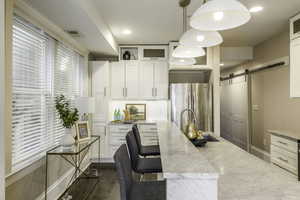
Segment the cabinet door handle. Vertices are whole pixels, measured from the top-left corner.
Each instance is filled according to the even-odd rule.
[[[287,143],[280,141],[277,142],[284,145],[289,145]]]
[[[152,95],[154,98],[154,88],[152,88]]]
[[[157,96],[157,88],[155,88],[155,96]]]
[[[288,160],[284,159],[280,157],[278,157],[278,159],[284,162],[288,163]]]
[[[125,88],[123,88],[123,97],[125,97]]]
[[[106,97],[106,87],[104,87],[104,97]]]

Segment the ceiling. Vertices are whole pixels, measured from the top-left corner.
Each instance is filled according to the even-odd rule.
[[[178,40],[182,32],[182,9],[178,5],[178,0],[63,0],[25,0],[55,23],[66,30],[78,30],[83,36],[76,39],[89,49],[89,50],[103,54],[116,54],[115,50],[109,42],[109,39],[104,37],[100,29],[104,26],[108,27],[106,31],[111,31],[113,39],[119,44],[167,44],[169,41]],[[235,29],[221,32],[224,38],[224,46],[254,46],[275,35],[288,29],[288,19],[300,11],[300,0],[239,0],[249,8],[256,5],[260,5],[264,7],[263,11],[252,15],[251,21],[245,25]],[[192,0],[188,8],[188,16],[191,16],[194,11],[201,5],[202,0]],[[97,19],[91,13],[96,14],[103,19],[104,23],[100,26]],[[129,35],[121,34],[124,29],[130,29],[133,33]],[[90,4],[90,7],[80,8],[86,4]]]
[[[75,38],[78,42],[85,46],[89,51],[96,52],[100,54],[110,55],[118,53],[115,48],[114,50],[114,46],[110,44],[109,39],[105,38],[105,33],[101,32],[97,26],[96,17],[92,18],[89,16],[92,12],[86,9],[92,9],[90,8],[83,8],[81,0],[25,0],[26,2],[45,16],[57,25],[66,31],[75,30],[79,32],[80,36]]]
[[[178,5],[178,0],[101,0],[93,0],[99,11],[110,27],[113,34],[118,42],[126,44],[131,43],[167,43],[171,40],[178,40],[182,32],[182,9]],[[260,5],[264,7],[264,11],[252,15],[251,21],[247,24],[241,27],[231,30],[221,32],[224,38],[224,45],[229,46],[253,46],[288,28],[288,19],[295,14],[300,11],[300,0],[242,0],[240,1],[249,8],[256,5]],[[194,11],[201,5],[202,0],[192,0],[188,8],[188,16],[191,16]],[[132,35],[122,35],[121,30],[127,28],[132,30]]]

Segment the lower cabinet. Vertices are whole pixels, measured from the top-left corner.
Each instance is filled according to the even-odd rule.
[[[123,144],[126,144],[126,136],[128,132],[132,130],[132,124],[108,124],[106,130],[106,141],[105,148],[103,149],[107,149],[107,151],[106,158],[101,159],[101,162],[114,162],[113,159],[114,154],[119,147]],[[158,145],[157,127],[155,123],[146,123],[144,124],[139,124],[138,127],[139,128],[142,142],[142,145]]]
[[[92,130],[93,135],[101,136],[100,137],[100,161],[99,158],[99,143],[98,141],[94,143],[91,147],[91,161],[94,162],[101,162],[106,160],[109,159],[107,145],[106,146],[107,142],[106,132],[107,134],[106,126],[103,122],[103,124],[99,123],[95,123],[93,127],[93,132]]]
[[[148,145],[158,145],[158,141],[157,128],[156,124],[139,124],[138,127],[140,132],[142,144],[143,145],[147,146]]]
[[[132,125],[122,124],[123,125],[109,125],[108,128],[108,143],[109,155],[112,160],[114,155],[114,154],[119,147],[123,144],[126,144],[126,136],[128,132],[132,130]]]
[[[288,137],[280,135],[276,133],[271,133],[271,162],[293,173],[294,174],[298,175],[298,144],[297,139],[291,138],[289,139]]]

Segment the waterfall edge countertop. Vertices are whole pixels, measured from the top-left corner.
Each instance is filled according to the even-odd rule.
[[[157,129],[160,149],[163,175],[167,182],[166,195],[166,200],[218,200],[218,172],[205,157],[205,155],[196,148],[177,127],[174,123],[164,121],[166,122],[157,122]]]
[[[158,135],[161,155],[163,171],[163,175],[165,179],[176,179],[180,178],[195,179],[204,179],[217,178],[218,176],[217,170],[213,167],[205,157],[188,139],[179,129],[175,124],[167,121],[157,122]]]
[[[198,149],[206,158],[210,163],[219,173],[218,186],[218,199],[221,200],[300,200],[300,182],[298,182],[296,176],[270,163],[264,161],[252,155],[222,138],[218,138],[221,142],[208,142],[205,147],[199,148]]]

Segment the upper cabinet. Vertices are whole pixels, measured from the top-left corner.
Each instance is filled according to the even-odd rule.
[[[155,62],[154,63],[154,87],[155,89],[154,94],[156,99],[168,99],[168,86],[169,82],[168,77],[168,66],[167,62],[159,61]]]
[[[112,99],[138,99],[139,97],[139,62],[137,61],[121,61],[119,62],[112,62],[111,65],[111,95]]]
[[[119,62],[112,62],[111,65],[111,98],[114,99],[121,99],[125,98],[125,66],[123,61]]]
[[[168,99],[168,65],[166,61],[134,61],[127,61],[113,62],[111,65],[111,95],[112,99],[126,99],[139,100]]]
[[[291,40],[290,47],[290,96],[293,97],[300,97],[300,78],[299,73],[300,75],[300,38],[296,38],[298,39]]]
[[[140,95],[139,92],[139,62],[137,61],[122,61],[126,64],[124,64],[125,68],[125,98],[130,99],[138,99]]]
[[[300,97],[300,75],[299,77],[300,71],[300,15],[298,15],[290,19],[290,97],[294,98],[296,97]]]

